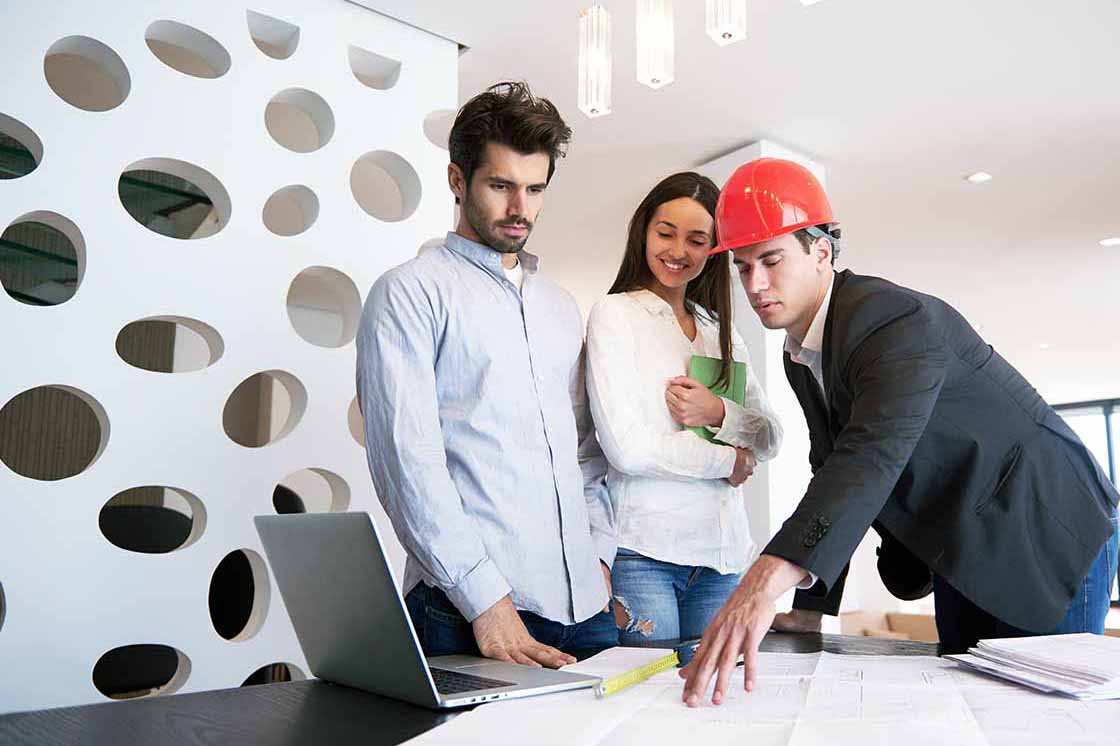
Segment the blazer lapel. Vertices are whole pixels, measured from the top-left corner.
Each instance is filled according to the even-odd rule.
[[[842,428],[842,424],[838,420],[838,408],[835,404],[836,396],[835,376],[832,367],[834,330],[836,330],[836,314],[843,288],[848,278],[852,273],[848,270],[836,273],[823,333],[821,357],[822,367],[822,377],[827,398],[825,405],[827,412],[828,431],[833,440]]]
[[[806,416],[807,422],[811,433],[824,435],[830,434],[828,409],[818,386],[809,369],[805,366],[793,362],[787,351],[782,355],[787,378],[799,401]]]

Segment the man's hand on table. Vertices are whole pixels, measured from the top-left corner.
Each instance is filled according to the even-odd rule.
[[[805,570],[784,559],[763,554],[751,567],[735,591],[706,629],[693,659],[678,673],[686,679],[682,699],[690,707],[698,706],[713,676],[717,678],[711,702],[717,705],[723,701],[740,652],[744,657],[744,687],[750,692],[756,683],[758,671],[758,646],[776,617],[775,601],[784,592],[800,583],[807,575]]]
[[[576,662],[576,658],[550,646],[538,642],[529,633],[508,594],[476,618],[472,623],[473,633],[482,656],[537,667],[559,668]]]

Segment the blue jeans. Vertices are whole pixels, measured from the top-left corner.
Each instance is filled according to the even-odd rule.
[[[619,548],[612,570],[612,584],[620,645],[639,645],[654,640],[684,640],[700,637],[708,624],[738,585],[740,578],[738,573],[722,574],[710,568],[678,565],[653,559],[627,549]]]
[[[442,591],[420,582],[406,596],[406,606],[426,657],[456,654],[480,655],[471,625]],[[581,659],[618,645],[618,635],[610,611],[603,611],[580,623],[565,625],[526,611],[518,611],[529,633],[535,640]]]
[[[943,579],[934,574],[934,590],[937,626],[942,653],[964,652],[980,639],[1029,636],[1039,634],[1016,628],[983,611],[959,593]],[[1087,632],[1103,635],[1105,619],[1110,605],[1112,583],[1117,578],[1118,562],[1118,520],[1115,512],[1112,519],[1113,532],[1094,561],[1081,587],[1072,600],[1065,617],[1057,628],[1045,634],[1063,634]]]

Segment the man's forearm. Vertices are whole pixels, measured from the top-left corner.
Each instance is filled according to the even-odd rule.
[[[748,571],[742,585],[761,593],[766,597],[775,600],[788,591],[794,588],[808,577],[808,571],[782,558],[771,555],[763,554],[755,562]]]

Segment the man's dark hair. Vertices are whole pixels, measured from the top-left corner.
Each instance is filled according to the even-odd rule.
[[[831,260],[834,265],[841,250],[840,240],[841,236],[841,230],[838,224],[823,224],[814,227],[831,237],[831,242],[833,250]],[[794,235],[801,245],[806,254],[811,253],[811,248],[814,242],[819,239],[806,229],[794,231]]]
[[[462,170],[468,189],[474,172],[482,161],[487,143],[495,143],[505,145],[524,155],[543,152],[549,155],[548,181],[553,177],[556,158],[565,156],[565,149],[571,137],[571,129],[566,125],[555,106],[547,99],[534,97],[525,82],[505,81],[494,85],[470,100],[459,110],[449,136],[450,160]]]

